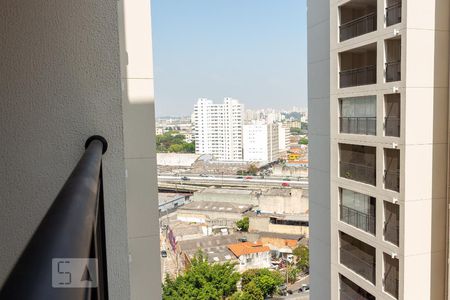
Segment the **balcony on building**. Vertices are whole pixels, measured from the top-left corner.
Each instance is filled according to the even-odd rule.
[[[400,118],[400,94],[389,94],[385,96],[385,121],[384,125],[385,131],[385,136],[400,137],[400,124],[401,119]]]
[[[340,252],[340,263],[360,276],[369,281],[373,284],[375,284],[376,258],[376,249],[373,247],[343,232],[339,232]]]
[[[340,67],[339,77],[340,83],[340,88],[360,86],[372,84],[376,84],[376,68],[377,56],[376,43],[367,45],[340,53],[339,57]]]
[[[340,110],[340,132],[350,134],[376,135],[376,96],[366,96],[364,97],[357,97],[343,98],[339,100]]]
[[[341,188],[340,191],[340,220],[348,224],[364,231],[373,235],[375,235],[376,221],[376,199],[373,197],[349,190]]]
[[[385,189],[391,190],[399,192],[400,188],[400,149],[384,149],[385,164],[384,179]]]
[[[356,300],[354,299],[363,300],[375,300],[376,298],[371,294],[356,284],[354,283],[344,276],[340,274],[339,276],[340,280],[339,285],[340,283],[339,292],[340,296],[340,300]]]
[[[376,185],[376,148],[374,147],[358,145],[346,144],[339,144],[340,160],[340,177],[364,183],[372,185]]]
[[[340,19],[339,33],[341,42],[355,37],[363,35],[370,32],[376,31],[377,27],[377,1],[375,0],[365,1],[357,0],[353,0],[339,7]]]
[[[392,296],[397,299],[399,295],[399,260],[383,252],[384,268],[384,274],[383,283],[384,291]]]
[[[389,39],[385,41],[385,49],[386,57],[385,70],[386,82],[392,82],[401,80],[401,37],[396,37],[398,38]]]
[[[384,240],[393,244],[399,247],[399,220],[400,212],[399,205],[389,202],[385,201],[384,204]]]
[[[391,26],[400,23],[402,20],[402,1],[400,0],[387,0],[386,13],[386,26]]]

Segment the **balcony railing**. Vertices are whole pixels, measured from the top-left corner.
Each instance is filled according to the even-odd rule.
[[[391,224],[390,222],[386,222],[384,228],[384,237],[385,241],[387,241],[397,246],[399,246],[399,225],[397,224]]]
[[[340,117],[340,133],[357,134],[372,135],[376,135],[376,117]]]
[[[373,262],[369,262],[362,257],[348,250],[341,247],[340,250],[340,263],[366,279],[374,284],[375,284],[375,265]],[[367,258],[371,258],[366,254]],[[354,250],[357,250],[356,246]]]
[[[97,136],[92,136],[86,143],[86,150],[42,220],[8,277],[0,292],[0,299],[63,299],[68,300],[91,299],[107,299],[107,283],[103,193],[101,169],[102,155],[106,150],[107,144],[104,138]],[[74,258],[81,259],[94,259],[95,265],[90,268],[86,265],[78,275],[71,274],[81,266],[70,260]],[[89,288],[88,282],[92,283],[97,282],[97,287]],[[55,263],[54,259],[61,259]],[[77,286],[78,283],[85,287]]]
[[[346,162],[340,161],[340,177],[365,183],[373,185],[377,184],[376,183],[376,171],[375,167],[371,167],[366,165]]]
[[[371,295],[369,295],[366,291],[365,296],[362,292],[354,291],[344,291],[341,287],[340,292],[340,300],[375,300],[375,297]]]
[[[385,117],[385,135],[387,136],[400,137],[400,118],[398,117]]]
[[[401,79],[401,62],[399,61],[394,61],[390,62],[387,62],[386,65],[386,82],[400,81]]]
[[[401,22],[402,18],[402,7],[401,0],[400,1],[386,8],[386,26],[390,26]]]
[[[372,84],[376,84],[376,65],[369,66],[342,71],[339,73],[340,77],[340,88],[343,88],[357,86]]]
[[[385,184],[385,188],[391,190],[399,192],[400,184],[400,171],[398,170],[392,171],[394,170],[385,170],[385,174],[384,178]]]
[[[371,32],[375,31],[377,28],[377,14],[374,12],[369,14],[350,21],[340,26],[340,42]]]
[[[384,290],[395,298],[398,299],[399,293],[399,284],[398,273],[394,273],[396,274],[386,276],[383,280],[384,286]]]
[[[375,235],[375,216],[367,214],[341,204],[340,207],[340,217],[341,221],[372,234]]]

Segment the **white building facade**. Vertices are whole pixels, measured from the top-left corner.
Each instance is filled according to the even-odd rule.
[[[194,108],[193,118],[194,128],[194,138],[196,146],[196,154],[209,154],[213,155],[215,159],[225,161],[239,161],[243,159],[243,152],[242,133],[244,106],[237,100],[229,98],[225,98],[223,104],[216,104],[211,100],[200,98]]]
[[[279,128],[277,124],[249,124],[243,126],[243,153],[245,161],[268,162],[276,161],[279,157],[279,139],[278,132]]]
[[[310,120],[309,124],[310,230],[311,299],[368,299],[448,299],[449,257],[448,171],[449,69],[449,0],[421,0],[308,0],[308,91]]]

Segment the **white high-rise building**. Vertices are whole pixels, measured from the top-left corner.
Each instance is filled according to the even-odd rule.
[[[278,124],[264,124],[251,124],[243,126],[243,143],[244,161],[266,162],[270,162],[275,161],[279,158],[279,149]]]
[[[287,151],[289,147],[290,143],[290,138],[291,136],[290,129],[281,123],[278,123],[278,136],[279,150],[282,151]]]
[[[244,105],[237,100],[230,98],[225,98],[223,104],[216,104],[211,100],[200,98],[194,108],[193,120],[194,124],[194,138],[196,146],[196,154],[209,154],[213,155],[215,159],[226,161],[235,161],[243,159],[242,132]]]

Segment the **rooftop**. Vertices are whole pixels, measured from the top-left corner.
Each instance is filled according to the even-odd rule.
[[[242,242],[240,243],[232,244],[228,245],[228,249],[237,257],[248,254],[256,253],[269,252],[270,248],[267,246],[265,246],[261,243],[257,242],[257,243],[246,242]]]
[[[179,211],[186,210],[190,210],[215,211],[220,211],[230,213],[244,213],[252,209],[252,204],[241,204],[226,202],[204,201],[195,201],[190,203],[183,206]]]
[[[254,192],[253,190],[245,189],[236,189],[218,188],[206,188],[196,193],[209,194],[207,193],[214,194],[231,194],[248,195],[252,194]]]

